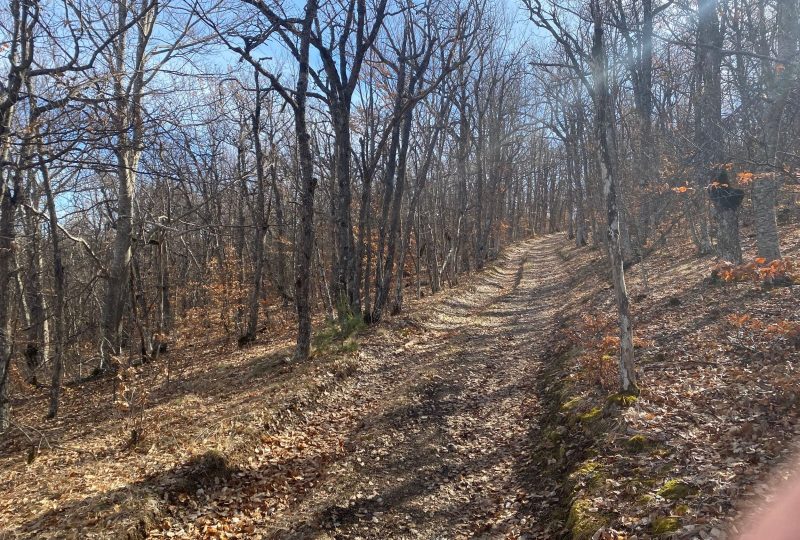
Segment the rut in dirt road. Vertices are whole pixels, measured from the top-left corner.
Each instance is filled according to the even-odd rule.
[[[352,537],[462,537],[477,534],[519,533],[541,529],[528,512],[529,491],[543,486],[529,486],[521,474],[527,455],[530,416],[535,406],[535,384],[540,367],[539,357],[551,332],[554,308],[564,287],[552,269],[558,266],[554,242],[538,240],[514,248],[501,265],[488,271],[470,293],[454,296],[437,305],[420,306],[411,317],[422,329],[401,348],[369,344],[364,349],[364,357],[375,369],[362,384],[371,391],[373,407],[365,408],[364,424],[348,457],[328,472],[325,491],[313,494],[303,506],[315,514],[312,526],[326,528],[331,534]]]
[[[551,271],[559,266],[556,237],[528,241],[507,250],[495,266],[478,275],[470,284],[415,303],[407,315],[396,318],[364,339],[360,348],[358,373],[308,421],[310,457],[324,463],[313,486],[291,493],[287,505],[271,508],[261,521],[269,524],[268,538],[383,538],[550,537],[536,514],[546,508],[548,491],[554,500],[553,488],[529,470],[532,431],[540,408],[535,394],[544,351],[565,286],[563,273]],[[245,494],[271,492],[258,483],[263,471],[230,487]],[[334,434],[341,436],[337,452],[324,448],[336,444]]]

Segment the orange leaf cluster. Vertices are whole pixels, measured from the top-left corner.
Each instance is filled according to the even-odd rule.
[[[761,282],[767,285],[786,285],[798,282],[798,276],[794,273],[795,265],[791,259],[776,260],[768,262],[765,258],[760,257],[751,262],[739,265],[726,262],[719,263],[712,270],[712,278],[719,279],[726,283],[745,282],[751,281],[757,283]]]
[[[620,342],[619,337],[612,333],[615,326],[615,320],[609,314],[584,314],[574,328],[565,333],[567,339],[573,347],[580,349],[577,359],[578,372],[574,375],[585,382],[595,385],[607,391],[613,391],[619,385],[619,380],[617,360]]]
[[[752,333],[761,332],[763,336],[775,339],[783,339],[796,347],[800,347],[800,322],[783,319],[773,323],[767,324],[749,314],[732,314],[725,318],[734,328],[741,332],[746,331]]]

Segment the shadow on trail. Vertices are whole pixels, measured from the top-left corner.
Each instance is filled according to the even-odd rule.
[[[376,328],[367,332],[362,348],[363,364],[348,384],[351,394],[328,401],[320,395],[319,426],[341,438],[342,449],[325,448],[241,470],[224,463],[211,466],[217,472],[203,472],[184,465],[147,477],[129,486],[93,495],[49,511],[16,532],[32,535],[38,525],[62,513],[74,516],[77,524],[91,525],[93,516],[101,513],[123,523],[128,511],[125,501],[168,492],[194,491],[198,485],[208,486],[196,502],[209,509],[232,493],[242,502],[255,493],[269,493],[264,503],[242,503],[241,512],[259,511],[270,538],[457,538],[525,533],[542,539],[551,537],[544,529],[540,492],[552,490],[551,479],[530,460],[540,437],[535,426],[542,409],[539,383],[551,334],[565,311],[579,309],[591,291],[580,282],[596,269],[566,275],[557,253],[562,238],[553,236],[523,243],[468,285],[411,308],[407,314],[386,322],[392,339],[384,343]],[[188,378],[194,393],[205,401],[223,402],[226,407],[254,408],[254,391],[272,392],[293,384],[298,368],[281,366],[279,353],[243,366],[226,365]],[[280,495],[289,497],[279,515],[265,503]],[[313,475],[313,485],[294,480],[299,469]],[[353,409],[354,420],[336,420],[338,412]],[[241,369],[253,370],[253,377],[243,386]],[[181,392],[159,396],[160,401],[176,399]],[[129,523],[145,533],[150,524]],[[408,329],[409,337],[399,339],[397,329]],[[582,292],[573,300],[573,291]]]
[[[480,289],[497,289],[488,299],[464,299],[440,304],[439,314],[421,313],[417,318],[428,332],[442,332],[444,338],[401,353],[366,376],[391,376],[389,392],[382,396],[381,413],[367,418],[359,429],[349,434],[347,445],[354,449],[346,473],[328,480],[336,486],[328,492],[317,494],[298,506],[286,528],[296,532],[275,537],[302,538],[326,533],[334,537],[394,538],[491,537],[512,533],[542,534],[540,491],[552,489],[550,480],[533,468],[529,453],[535,449],[537,415],[541,413],[538,393],[543,357],[559,312],[564,308],[567,288],[581,277],[576,275],[568,282],[559,270],[554,250],[560,240],[552,237],[529,243],[512,261],[517,267],[501,273],[504,283],[479,284]],[[372,346],[369,352],[376,357],[395,353]],[[457,324],[441,325],[440,314]],[[463,312],[452,314],[445,305]],[[457,325],[463,316],[469,321]]]

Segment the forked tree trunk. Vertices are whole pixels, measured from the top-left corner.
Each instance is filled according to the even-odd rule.
[[[103,342],[101,346],[101,369],[114,369],[110,362],[110,355],[119,352],[123,313],[129,296],[133,233],[133,208],[136,186],[138,164],[142,153],[144,132],[142,102],[145,82],[146,62],[146,48],[152,33],[159,8],[157,3],[141,6],[142,12],[132,14],[140,18],[136,28],[137,34],[135,40],[136,47],[132,66],[128,65],[127,47],[130,36],[126,28],[130,27],[130,4],[120,0],[116,4],[118,36],[114,44],[113,61],[114,76],[113,85],[114,99],[113,122],[116,138],[114,149],[117,173],[117,211],[116,230],[103,314]],[[125,80],[125,72],[130,73],[130,80]]]

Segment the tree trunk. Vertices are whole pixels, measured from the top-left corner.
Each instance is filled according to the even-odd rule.
[[[718,250],[720,257],[724,260],[738,264],[742,263],[742,252],[739,238],[738,209],[722,208],[717,206],[718,226]]]
[[[300,227],[296,260],[295,283],[295,302],[298,318],[298,332],[294,356],[295,360],[304,360],[309,357],[311,340],[311,310],[310,303],[311,275],[314,252],[314,195],[317,182],[313,175],[313,156],[311,150],[311,139],[307,129],[306,114],[306,103],[308,86],[310,34],[312,30],[312,24],[317,12],[317,0],[308,0],[305,9],[305,17],[303,22],[299,48],[299,70],[296,88],[294,113],[295,129],[297,140],[300,171],[300,204],[299,211]]]
[[[252,131],[255,151],[257,186],[257,196],[254,220],[254,268],[251,293],[248,309],[248,317],[245,332],[239,339],[240,345],[254,341],[256,336],[261,302],[264,267],[265,266],[264,255],[266,238],[268,230],[265,177],[265,158],[260,137],[261,119],[261,91],[258,72],[255,77],[256,97],[255,108],[252,118]]]
[[[628,295],[625,282],[620,235],[620,214],[617,207],[616,184],[615,136],[612,123],[613,118],[607,78],[607,63],[603,35],[603,18],[599,0],[593,0],[591,6],[594,26],[591,69],[593,81],[593,97],[595,101],[600,172],[606,204],[608,228],[607,236],[615,295],[619,320],[620,342],[619,368],[621,389],[625,392],[635,392],[637,382],[634,363],[633,336]]]
[[[118,196],[116,228],[116,234],[113,247],[112,262],[109,273],[103,317],[104,342],[103,347],[104,354],[102,360],[101,369],[113,369],[110,360],[110,355],[119,354],[124,308],[128,299],[132,250],[132,226],[133,200],[135,189],[135,173],[134,166],[126,156],[118,152]]]
[[[752,195],[755,216],[756,238],[758,255],[770,261],[782,258],[781,254],[776,216],[776,204],[781,180],[777,173],[784,159],[780,151],[781,133],[786,131],[781,122],[788,98],[796,79],[796,75],[800,70],[797,66],[798,39],[800,38],[800,26],[797,0],[777,0],[777,48],[779,61],[775,68],[775,77],[771,93],[772,102],[767,108],[764,123],[764,147],[766,152],[767,176],[754,180]]]
[[[387,235],[387,248],[381,280],[376,285],[376,294],[371,319],[373,323],[381,321],[382,312],[389,295],[389,288],[395,272],[394,267],[397,250],[397,243],[400,233],[401,207],[406,180],[407,164],[407,159],[411,127],[413,116],[413,109],[409,108],[403,121],[400,145],[397,158],[397,169],[389,228]],[[402,280],[402,268],[397,268],[396,279]]]
[[[66,330],[65,317],[66,283],[61,251],[56,206],[50,183],[49,173],[43,162],[40,162],[43,185],[45,192],[53,257],[54,290],[55,296],[53,310],[54,333],[53,340],[53,361],[48,414],[48,418],[55,418],[58,412],[60,396],[64,367],[63,363],[64,343]]]
[[[25,301],[28,318],[28,342],[25,349],[26,363],[30,377],[29,382],[36,383],[36,370],[49,359],[50,330],[47,314],[47,304],[42,289],[42,276],[44,263],[41,228],[38,216],[35,210],[40,204],[40,196],[32,192],[29,201],[30,207],[25,207],[25,232],[29,240],[28,272],[24,274],[24,292],[21,296]],[[27,182],[29,191],[34,191],[36,168],[30,167]]]
[[[339,253],[337,275],[337,308],[339,317],[360,315],[360,299],[359,286],[356,281],[354,243],[351,214],[352,199],[350,158],[351,152],[350,119],[350,97],[346,97],[332,108],[332,114],[335,134],[337,202],[336,207],[336,234]]]
[[[695,141],[698,151],[696,180],[697,192],[693,198],[695,215],[698,224],[697,243],[698,251],[702,254],[712,253],[711,236],[709,230],[709,213],[705,191],[716,168],[720,166],[722,158],[721,89],[721,57],[720,49],[723,43],[718,12],[718,0],[700,0],[698,8],[699,12],[696,53],[697,68],[695,73],[698,99],[696,106]],[[716,213],[712,205],[710,212],[716,219]]]
[[[755,180],[752,187],[752,198],[755,221],[757,252],[759,257],[763,257],[769,261],[780,259],[781,255],[775,207],[779,186],[779,181],[775,173],[770,173],[769,177],[761,178]]]
[[[283,300],[284,306],[287,306],[292,299],[286,283],[286,267],[287,261],[286,248],[287,238],[283,196],[279,188],[276,163],[277,159],[277,148],[271,140],[271,150],[270,173],[271,185],[275,202],[275,215],[277,232],[276,267],[276,273],[277,289]]]
[[[18,198],[21,194],[21,174],[12,174],[14,185],[10,191],[5,178],[0,177],[0,432],[5,431],[10,425],[10,409],[8,385],[8,379],[13,349],[13,336],[11,332],[11,294],[12,264],[15,247],[15,216],[18,202]]]
[[[114,149],[117,173],[117,209],[116,232],[103,312],[103,335],[101,369],[115,369],[110,363],[110,354],[119,353],[123,314],[129,294],[132,249],[133,205],[136,188],[137,171],[143,147],[144,130],[142,104],[145,81],[146,47],[153,30],[159,4],[151,4],[140,7],[144,12],[134,14],[140,19],[137,25],[136,47],[132,66],[128,63],[127,52],[130,7],[125,1],[116,2],[117,17],[116,28],[118,33],[113,46],[114,77],[113,86],[113,122],[116,138]],[[130,73],[130,80],[125,80],[125,73]]]

